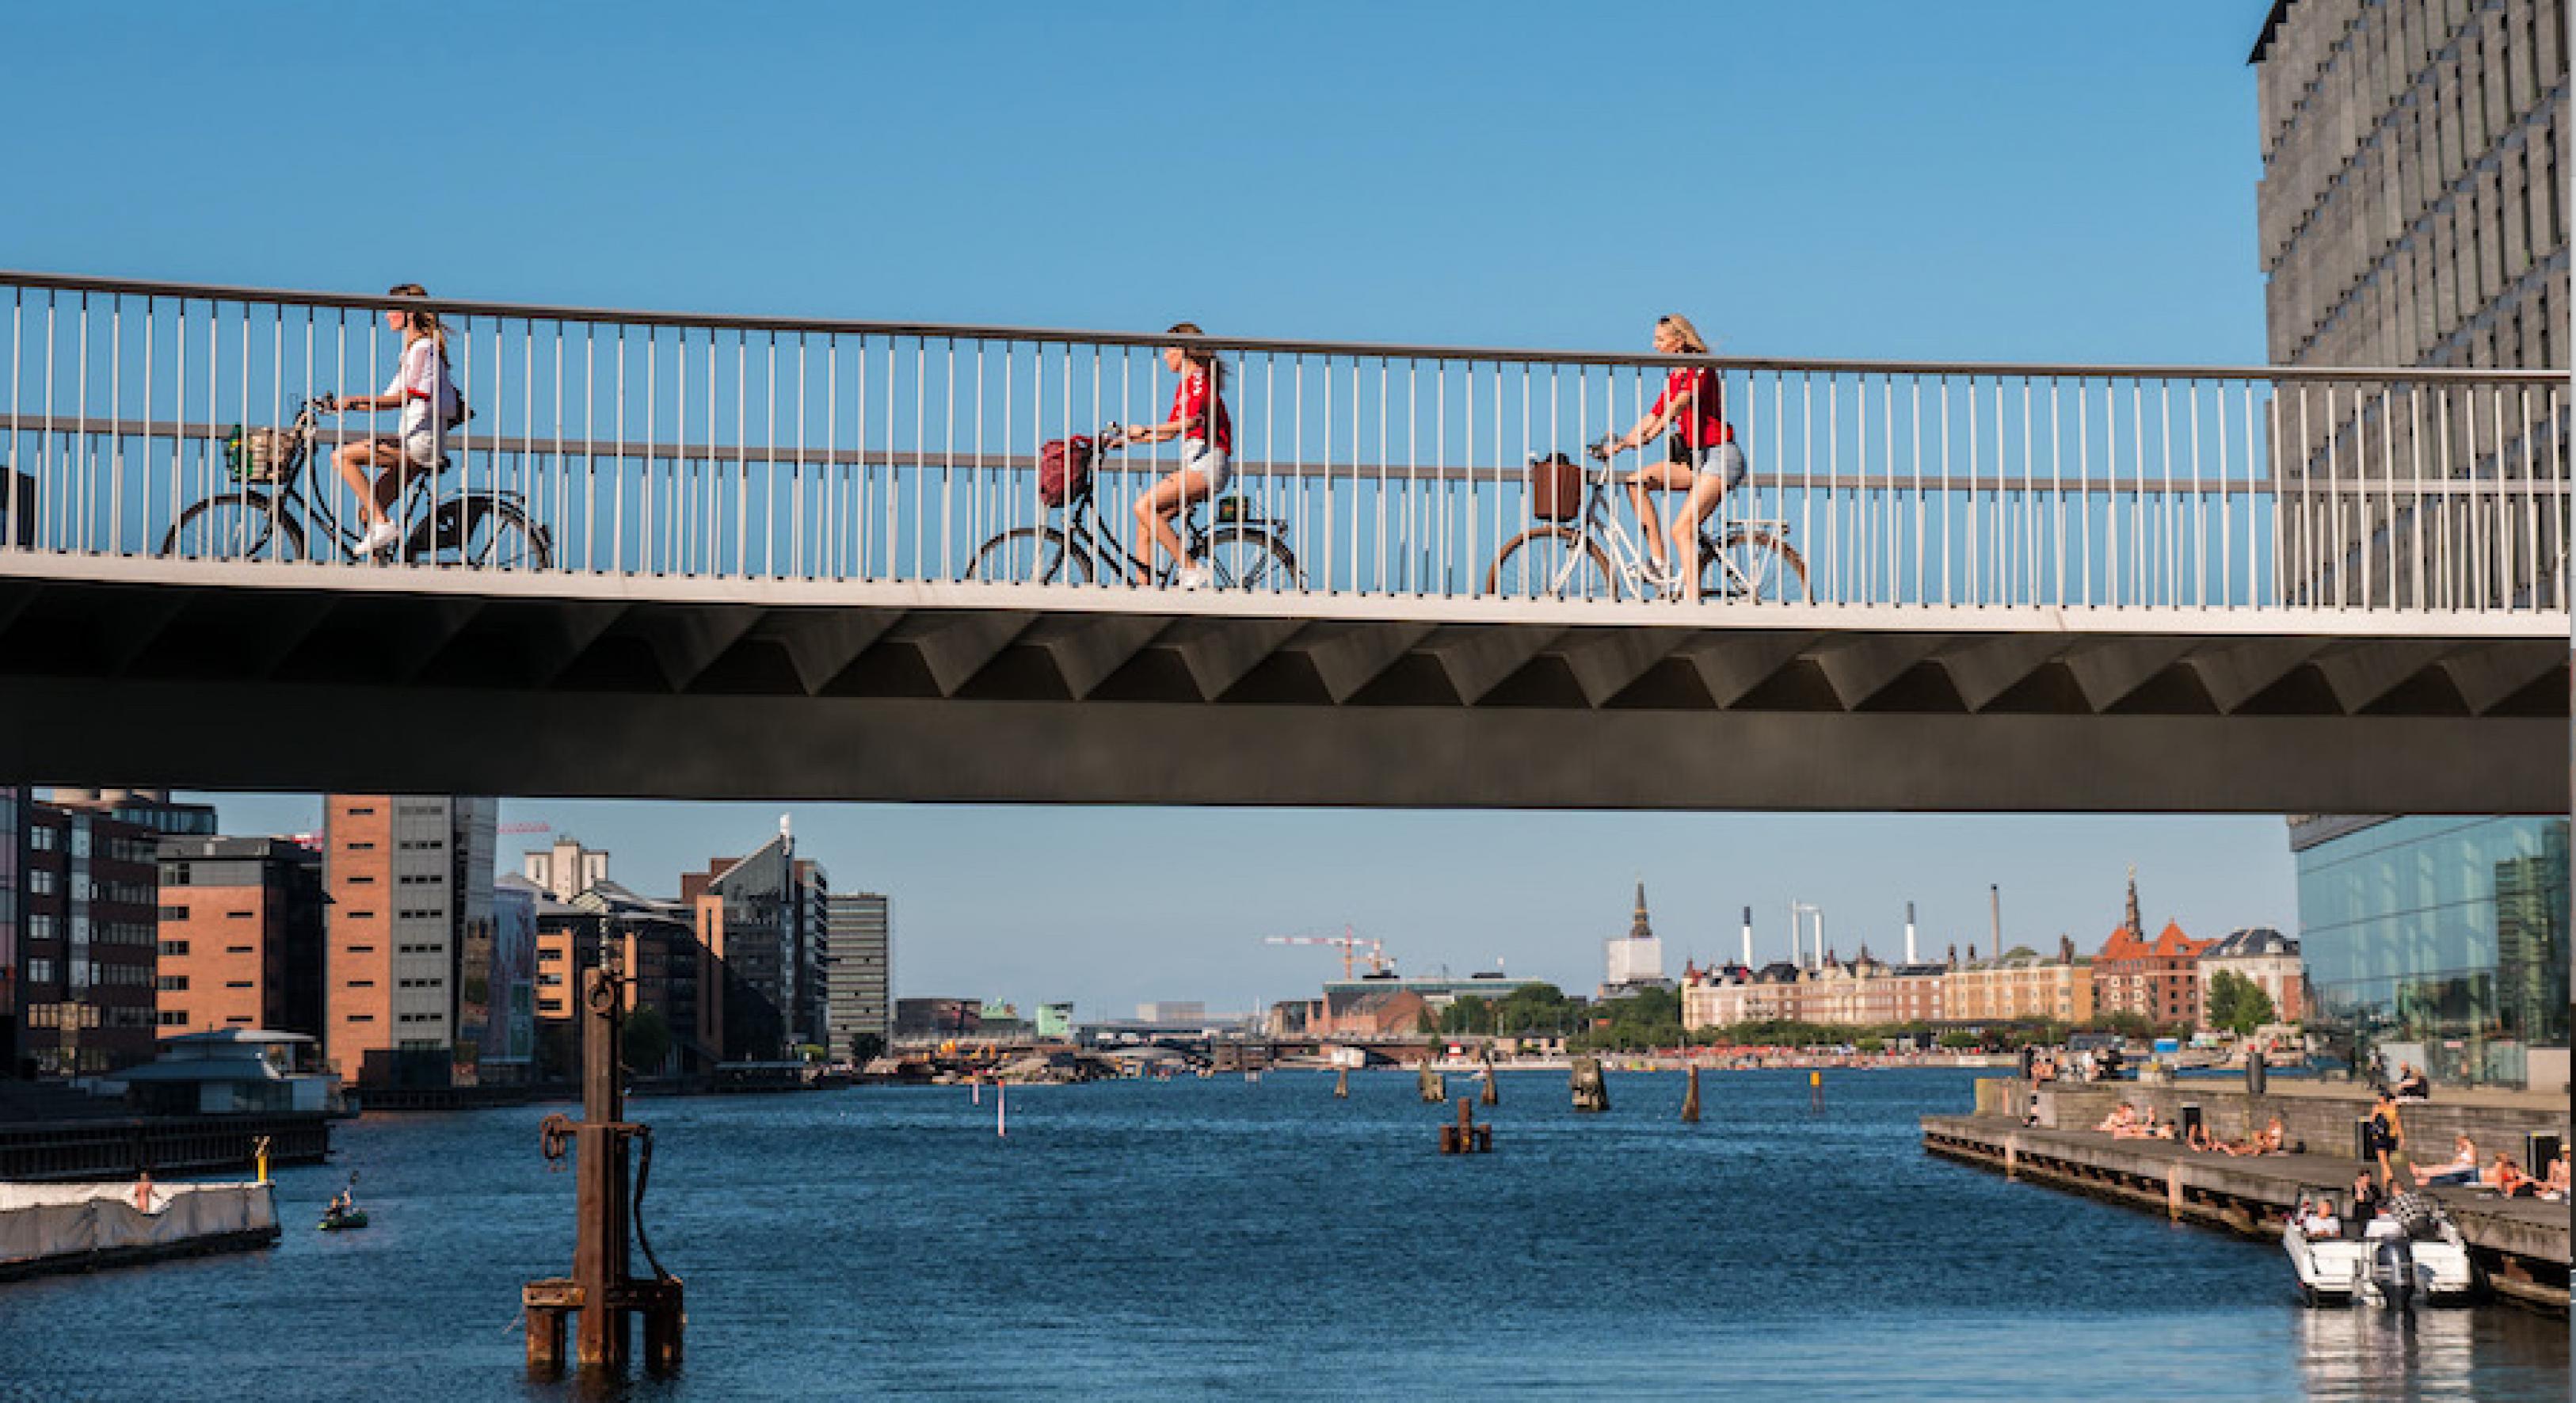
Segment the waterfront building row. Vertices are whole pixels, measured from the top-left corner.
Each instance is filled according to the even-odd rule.
[[[151,1060],[162,1038],[261,1030],[314,1037],[326,1065],[353,1084],[414,1085],[522,1081],[537,1068],[539,1027],[570,1024],[578,975],[608,952],[636,976],[629,1002],[654,1008],[674,1030],[671,1070],[701,1071],[719,1060],[762,1060],[828,1039],[840,1057],[859,1033],[889,1036],[890,923],[885,897],[855,892],[835,910],[819,864],[794,857],[787,831],[749,858],[715,862],[683,903],[643,898],[607,880],[607,855],[567,841],[525,858],[525,877],[494,877],[497,804],[491,799],[380,795],[325,795],[322,832],[288,837],[220,836],[212,806],[176,803],[162,790],[0,788],[0,1077],[104,1075]],[[728,945],[753,952],[748,975],[726,960]]]
[[[2118,927],[2095,956],[2079,956],[2071,939],[2063,938],[2053,959],[2021,947],[1980,962],[1972,945],[1964,962],[1954,947],[1944,961],[1893,964],[1873,958],[1865,947],[1854,961],[1841,962],[1830,954],[1812,967],[1781,960],[1755,970],[1740,964],[1685,969],[1681,991],[1684,1028],[1696,1030],[1770,1021],[1790,1021],[1828,1026],[1880,1026],[1909,1023],[1970,1025],[2030,1021],[2084,1024],[2103,1016],[2127,1012],[2166,1029],[2205,1029],[2208,985],[2221,973],[2235,973],[2265,990],[2278,1022],[2297,1022],[2307,1007],[2296,941],[2267,926],[2240,930],[2221,940],[2192,940],[2170,921],[2154,942],[2144,940],[2129,924]]]

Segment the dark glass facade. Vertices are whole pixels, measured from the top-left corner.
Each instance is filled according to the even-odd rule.
[[[2447,1081],[2517,1085],[2564,1082],[2569,1040],[2569,821],[2561,818],[2400,817],[2375,820],[2327,818],[2293,822],[2302,948],[2314,1004],[2311,1025],[2331,1034],[2357,1035],[2395,1060],[2413,1061]]]

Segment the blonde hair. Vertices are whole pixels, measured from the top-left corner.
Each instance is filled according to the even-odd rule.
[[[1688,318],[1679,314],[1669,314],[1657,319],[1658,328],[1672,330],[1682,342],[1684,354],[1710,355],[1709,345]]]
[[[417,310],[404,308],[408,326],[435,341],[444,355],[445,327],[435,312],[424,309]],[[388,291],[388,296],[411,297],[427,297],[425,287],[416,283],[406,283],[393,286]]]

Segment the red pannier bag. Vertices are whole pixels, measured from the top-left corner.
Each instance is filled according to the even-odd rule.
[[[1094,447],[1092,438],[1077,435],[1066,439],[1048,440],[1040,449],[1038,488],[1042,503],[1051,508],[1062,507],[1070,500],[1087,492]]]

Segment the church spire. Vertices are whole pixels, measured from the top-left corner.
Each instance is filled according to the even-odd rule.
[[[2136,885],[2136,869],[2134,864],[2130,864],[2128,869],[2127,892],[2124,925],[2134,935],[2144,939]]]
[[[1630,938],[1635,939],[1647,939],[1652,937],[1646,897],[1643,882],[1639,880],[1636,890],[1636,899]]]

